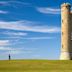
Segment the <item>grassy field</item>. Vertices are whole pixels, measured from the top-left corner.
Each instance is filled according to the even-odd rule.
[[[0,61],[0,72],[72,72],[72,61],[65,61],[51,60],[13,60],[9,61],[7,60],[3,60],[5,61]]]

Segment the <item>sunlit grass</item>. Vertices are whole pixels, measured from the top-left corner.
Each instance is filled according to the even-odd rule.
[[[71,60],[67,61],[53,60],[12,60],[10,61],[6,60],[2,60],[4,61],[0,61],[0,72],[72,72],[72,61]]]

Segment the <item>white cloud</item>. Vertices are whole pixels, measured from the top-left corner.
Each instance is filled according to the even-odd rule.
[[[32,5],[31,4],[31,3],[24,2],[18,1],[0,1],[0,6],[10,6],[16,8],[17,8],[25,6],[34,7],[38,12],[46,14],[60,14],[60,9],[47,7],[36,7]],[[1,10],[1,13],[5,14],[9,13],[7,11],[3,11],[3,13]]]
[[[24,7],[25,6],[29,6],[30,8],[30,3],[19,1],[8,1],[9,6],[11,6],[15,8]]]
[[[30,5],[30,3],[18,1],[7,1],[10,3],[15,3],[23,5]]]
[[[48,33],[56,33],[60,32],[60,28],[58,27],[51,27],[45,26],[41,25],[43,26],[39,25],[36,25],[32,23],[29,23],[29,21],[24,22],[26,21],[16,21],[12,22],[0,21],[0,28],[7,29],[17,30],[22,31],[28,31],[35,32]]]
[[[11,36],[18,36],[16,37],[21,36],[27,36],[27,33],[21,32],[17,32],[5,31],[6,32],[2,32],[1,34],[5,34]]]
[[[25,36],[27,35],[27,33],[17,32],[12,32],[8,34],[13,35]]]
[[[9,12],[7,11],[0,10],[0,14],[7,14]]]
[[[0,50],[2,50],[6,51],[7,49],[7,51],[12,50],[14,49],[7,47],[0,47]]]
[[[37,11],[41,13],[48,14],[60,14],[60,9],[50,8],[48,8],[44,7],[46,8],[42,7],[38,8],[40,7],[36,8]]]
[[[19,32],[17,33],[12,33],[15,35],[22,35],[26,36],[28,34],[26,33]]]
[[[28,53],[32,53],[32,51],[28,51],[16,50],[11,50],[13,51],[9,51],[8,54],[17,54]]]
[[[4,46],[9,45],[9,42],[11,41],[7,40],[0,40],[0,46]]]
[[[53,39],[53,37],[32,37],[30,38],[24,38],[22,39],[34,40],[46,39]]]
[[[32,49],[28,50],[30,49],[25,50],[24,48],[17,48],[5,47],[0,47],[0,51],[6,51],[2,53],[7,54],[17,54],[28,53],[32,53],[33,49],[31,50]]]
[[[17,54],[22,53],[22,50],[20,50],[8,47],[0,47],[0,51],[7,51],[3,53],[7,54]]]
[[[12,6],[10,7],[19,8],[17,7],[21,6],[24,7],[22,5],[26,6],[30,6],[30,3],[18,1],[13,0],[15,1],[0,1],[0,6]]]
[[[0,5],[8,5],[8,1],[0,1]]]
[[[22,51],[14,50],[10,51],[9,50],[8,54],[18,54],[22,53]]]

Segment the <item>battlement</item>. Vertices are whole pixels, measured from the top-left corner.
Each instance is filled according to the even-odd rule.
[[[63,7],[70,7],[72,6],[68,3],[64,3],[60,6]]]

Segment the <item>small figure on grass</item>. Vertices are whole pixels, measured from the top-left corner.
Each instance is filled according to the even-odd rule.
[[[9,60],[11,60],[11,55],[9,53]]]

